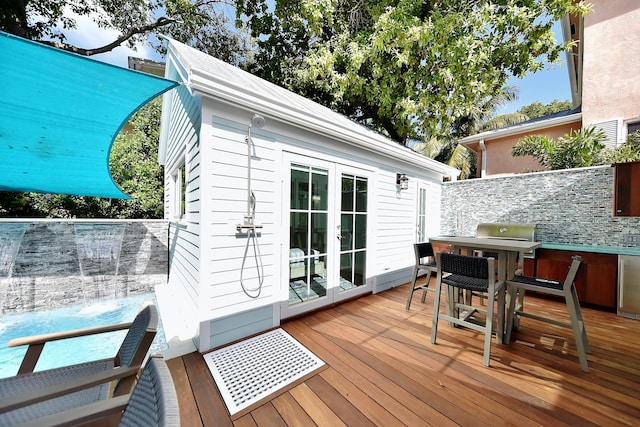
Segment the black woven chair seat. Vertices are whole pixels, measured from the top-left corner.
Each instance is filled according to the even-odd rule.
[[[457,287],[463,289],[482,292],[487,292],[488,288],[488,280],[480,278],[475,278],[453,274],[442,278],[442,282],[448,285]]]
[[[537,286],[552,289],[559,290],[563,290],[563,283],[557,281],[540,279],[534,277],[526,276],[516,276],[511,280],[514,282]]]

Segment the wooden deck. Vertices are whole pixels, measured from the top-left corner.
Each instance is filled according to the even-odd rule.
[[[433,295],[429,294],[426,304],[420,303],[420,293],[416,293],[410,312],[404,308],[408,287],[406,285],[378,294],[368,296],[282,324],[283,328],[327,363],[327,367],[295,385],[279,392],[234,417],[230,417],[201,355],[193,353],[168,361],[178,390],[183,426],[231,426],[390,426],[490,426],[507,425],[530,426],[599,426],[640,425],[640,321],[619,317],[614,314],[582,307],[592,351],[588,356],[590,373],[583,373],[580,368],[571,331],[529,319],[523,319],[509,346],[492,343],[491,368],[482,365],[482,335],[473,331],[452,327],[444,322],[439,326],[437,345],[430,344]],[[526,305],[567,318],[564,303],[527,296]]]

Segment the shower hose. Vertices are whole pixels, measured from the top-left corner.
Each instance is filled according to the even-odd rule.
[[[257,232],[255,227],[251,227],[247,229],[247,241],[245,247],[241,268],[240,279],[240,284],[245,294],[251,298],[257,298],[260,296],[262,287],[264,280],[264,269],[257,236]],[[254,257],[256,261],[256,269],[258,277],[258,286],[255,288],[248,288],[244,282],[244,277],[245,265],[248,255],[249,247],[251,240],[253,243],[254,253]],[[252,192],[252,217],[255,218],[255,197]]]

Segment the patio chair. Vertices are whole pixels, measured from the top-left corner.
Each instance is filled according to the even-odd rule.
[[[590,348],[574,281],[582,261],[581,256],[573,256],[571,264],[564,282],[543,279],[527,276],[515,276],[514,279],[506,282],[511,297],[509,303],[509,317],[507,321],[507,328],[505,342],[509,342],[512,329],[517,328],[521,317],[525,317],[567,328],[572,329],[575,337],[577,350],[581,368],[584,372],[588,372],[588,364],[586,354],[590,352]],[[570,323],[563,322],[550,318],[537,315],[533,313],[525,312],[524,307],[524,299],[525,291],[532,291],[542,294],[559,296],[564,298],[569,313]]]
[[[74,408],[29,421],[21,426],[53,426],[89,424],[94,425],[142,426],[146,427],[157,426],[176,427],[180,426],[180,415],[177,396],[172,376],[163,357],[153,355],[147,362],[132,392],[128,394]]]
[[[16,339],[9,342],[9,346],[29,345],[17,376],[0,379],[0,425],[9,425],[40,417],[55,411],[59,411],[115,396],[127,394],[131,392],[138,373],[157,331],[158,315],[156,306],[146,300],[133,322]],[[128,331],[118,352],[114,357],[46,370],[33,372],[36,363],[46,343],[50,341],[121,330]],[[77,386],[89,377],[101,374],[107,374],[114,383],[98,382],[95,387],[78,390]]]
[[[463,326],[484,333],[484,366],[490,366],[490,353],[493,325],[495,314],[495,304],[488,304],[483,308],[472,306],[466,302],[460,302],[460,291],[475,291],[484,292],[490,295],[498,294],[496,335],[498,341],[502,343],[505,301],[504,282],[496,281],[495,272],[495,259],[445,253],[436,254],[437,262],[437,277],[434,304],[432,333],[431,334],[431,343],[436,345],[437,328],[439,319],[446,320],[454,325]],[[447,300],[447,313],[441,313],[440,304],[440,295],[442,284],[448,285]],[[485,313],[484,325],[474,317],[476,313]]]
[[[414,244],[415,262],[412,281],[409,291],[406,306],[406,310],[409,310],[412,301],[413,293],[417,290],[422,290],[423,292],[421,302],[425,302],[427,292],[435,292],[435,290],[428,287],[431,279],[432,274],[436,274],[437,270],[435,259],[435,255],[431,243],[427,242]],[[420,271],[424,270],[428,270],[428,275],[424,284],[416,286],[417,279]]]

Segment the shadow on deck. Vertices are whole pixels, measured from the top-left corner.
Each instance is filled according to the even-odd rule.
[[[281,327],[327,363],[327,368],[280,391],[231,418],[200,353],[191,353],[168,361],[178,391],[183,425],[288,426],[326,425],[331,426],[457,425],[582,426],[637,425],[640,419],[640,321],[620,317],[610,313],[583,307],[583,313],[592,350],[588,356],[590,373],[581,372],[572,331],[524,318],[510,345],[492,344],[491,368],[482,365],[483,335],[476,332],[443,324],[439,329],[437,346],[430,343],[433,300],[430,293],[425,304],[419,303],[420,293],[416,293],[410,312],[404,308],[408,284],[378,294],[368,296],[285,323]],[[527,296],[526,304],[532,309],[568,318],[564,304],[557,301]]]

